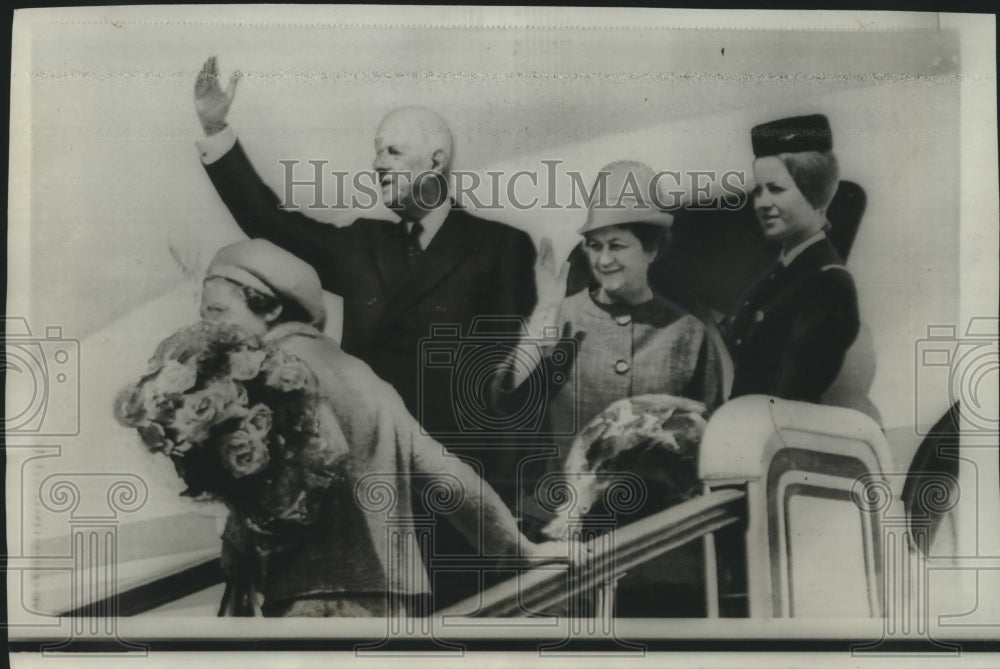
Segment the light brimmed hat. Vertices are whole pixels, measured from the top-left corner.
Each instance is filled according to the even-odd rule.
[[[322,331],[326,321],[326,312],[320,280],[314,268],[298,257],[266,240],[260,239],[250,239],[221,248],[213,259],[206,273],[206,278],[221,277],[249,287],[285,302],[293,303],[301,307],[310,318],[309,323]]]
[[[601,169],[589,203],[587,219],[584,225],[578,232],[584,234],[600,228],[630,223],[645,223],[670,227],[673,222],[673,215],[661,209],[657,204],[655,173],[648,165],[634,161],[621,160],[610,163]],[[603,188],[598,186],[603,179]]]

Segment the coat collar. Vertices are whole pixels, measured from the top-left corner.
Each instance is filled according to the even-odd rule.
[[[729,328],[746,307],[747,303],[756,304],[766,296],[771,296],[796,284],[799,280],[828,265],[843,265],[843,261],[828,238],[824,238],[814,243],[809,244],[786,266],[778,259],[745,290],[739,299],[734,310],[726,320]]]
[[[292,336],[305,336],[315,338],[320,338],[324,335],[313,326],[302,322],[284,322],[276,325],[267,331],[261,338],[263,342],[271,344],[278,343]]]
[[[806,245],[788,262],[787,266],[781,264],[780,259],[778,264],[789,269],[795,269],[799,271],[833,264],[842,265],[843,261],[828,238],[824,235],[820,240],[811,241]]]
[[[798,275],[816,268],[833,264],[842,265],[843,261],[834,248],[828,237],[812,240],[796,249],[796,253],[785,263],[780,255],[756,281],[752,284],[753,286],[770,281],[770,277],[782,276],[786,278]]]
[[[640,323],[648,324],[658,327],[664,327],[686,314],[684,310],[654,291],[652,299],[636,305],[603,304],[596,301],[594,292],[586,289],[569,298],[578,301],[581,311],[591,318],[602,321],[612,319],[616,320],[624,318]]]
[[[783,252],[779,255],[778,261],[786,266],[790,265],[799,255],[809,247],[827,238],[825,231],[821,230],[789,250],[787,253]]]
[[[421,236],[421,245],[426,250],[429,246],[436,235],[451,212],[453,205],[450,200],[441,206],[427,212],[425,216],[420,221],[423,228],[423,232]],[[403,231],[408,232],[410,223],[401,219],[398,225],[407,226]]]

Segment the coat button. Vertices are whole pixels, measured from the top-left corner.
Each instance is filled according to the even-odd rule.
[[[615,317],[616,323],[622,326],[628,325],[632,319],[630,314],[622,314]]]
[[[760,310],[756,311],[756,312],[754,316],[754,322],[759,323],[763,321],[765,316],[764,312]]]
[[[735,341],[735,345],[737,346],[741,346],[742,344],[742,340],[741,338],[737,338]]]
[[[378,298],[373,297],[367,300],[366,301],[366,305],[369,306],[373,306],[378,302]]]
[[[614,368],[616,372],[620,374],[624,374],[629,371],[630,367],[629,363],[624,360],[618,360],[615,364]]]

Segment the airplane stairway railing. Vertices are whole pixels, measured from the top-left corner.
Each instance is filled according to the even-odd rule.
[[[873,617],[884,615],[886,569],[879,506],[883,497],[892,497],[885,476],[892,466],[883,432],[866,416],[853,410],[750,396],[723,404],[710,421],[700,448],[698,469],[703,495],[588,540],[591,555],[579,566],[560,564],[515,567],[517,576],[436,613],[448,616],[525,616],[570,602],[569,615],[613,616],[616,581],[627,571],[699,539],[704,545],[704,592],[708,616],[790,617],[835,615]],[[221,582],[217,554],[182,565],[118,593],[117,615],[136,615]],[[65,615],[101,615],[112,603],[91,602]],[[586,601],[584,608],[572,609],[573,602]]]
[[[884,613],[886,559],[881,514],[893,496],[885,476],[892,464],[883,432],[868,416],[849,409],[801,403],[762,396],[747,396],[725,404],[712,417],[699,451],[699,476],[705,491],[703,495],[588,541],[594,556],[582,567],[537,567],[440,612],[447,616],[524,616],[569,601],[568,616],[581,613],[571,605],[582,594],[589,598],[588,616],[613,616],[615,583],[630,569],[701,537],[705,545],[704,586],[708,617],[734,614],[719,611],[727,598],[743,600],[742,615],[753,617],[881,617]],[[739,575],[721,584],[720,572]]]
[[[439,612],[443,615],[468,615],[492,617],[517,616],[544,609],[580,595],[594,591],[600,601],[594,609],[597,614],[612,603],[614,582],[630,569],[681,546],[741,521],[745,496],[741,490],[717,490],[690,500],[585,542],[579,549],[590,548],[591,554],[581,566],[551,565],[538,567]]]

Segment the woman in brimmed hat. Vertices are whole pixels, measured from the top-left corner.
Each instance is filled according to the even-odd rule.
[[[218,369],[224,387],[244,385],[253,394],[279,398],[314,393],[320,398],[316,421],[322,424],[326,451],[341,453],[344,481],[330,485],[318,508],[308,510],[309,521],[288,535],[257,526],[238,501],[224,497],[231,512],[223,538],[223,561],[229,584],[220,614],[251,615],[258,609],[266,616],[373,616],[428,613],[431,583],[421,558],[416,529],[393,520],[413,517],[412,494],[422,491],[449,506],[449,519],[488,555],[515,555],[541,561],[578,558],[565,543],[536,544],[522,536],[513,517],[498,495],[463,460],[447,455],[442,445],[425,434],[406,408],[398,393],[360,360],[348,354],[319,330],[327,319],[317,272],[301,259],[267,241],[254,238],[220,249],[206,275],[200,311],[205,322],[181,331],[162,343],[157,353],[173,390],[190,394],[202,388],[195,373],[179,368],[189,357],[228,361]],[[295,500],[296,489],[274,489],[283,479],[271,480],[289,433],[271,434],[266,451],[261,447],[272,428],[250,414],[234,422],[243,456],[252,437],[258,457],[234,462],[242,481],[250,474],[261,476],[271,498]],[[232,421],[223,421],[191,434],[200,445],[159,450],[180,460],[194,453],[228,452]],[[212,480],[198,479],[205,490],[225,491],[232,481],[217,480],[222,469],[215,467]],[[146,416],[126,415],[122,423],[151,432]],[[126,395],[128,406],[143,404],[142,382]],[[314,486],[324,471],[301,471],[303,480]],[[273,413],[278,416],[290,401],[282,400]],[[303,455],[311,463],[323,449]],[[189,469],[182,474],[186,481],[199,473]],[[266,564],[260,561],[262,546],[267,548]],[[176,419],[167,428],[175,437]]]
[[[263,239],[251,239],[221,248],[209,265],[203,284],[200,314],[204,320],[230,323],[241,326],[250,333],[260,336],[270,333],[271,339],[283,332],[302,329],[302,325],[320,332],[325,327],[326,313],[320,281],[312,267],[290,253]],[[281,331],[273,332],[275,328],[283,324]]]
[[[726,339],[734,362],[734,379],[731,397],[758,393],[817,404],[836,378],[847,351],[857,335],[859,324],[857,297],[853,279],[825,233],[829,226],[825,213],[836,192],[840,175],[833,149],[832,133],[826,116],[812,115],[782,119],[754,127],[750,136],[755,154],[753,204],[764,236],[782,246],[778,261],[744,293],[726,328]]]
[[[532,385],[524,382],[533,374],[547,401],[548,426],[558,447],[558,455],[544,464],[547,472],[563,472],[576,432],[618,399],[650,394],[668,395],[702,401],[709,412],[723,400],[719,355],[700,320],[653,292],[646,276],[651,263],[668,244],[672,216],[656,206],[655,173],[650,167],[633,161],[618,161],[603,167],[604,187],[594,189],[607,199],[590,203],[586,224],[579,230],[596,287],[565,297],[566,265],[556,278],[551,242],[542,240],[537,275],[539,303],[527,328],[541,340],[545,355],[544,363],[536,366],[524,348],[496,393],[498,404],[510,406],[525,400],[514,390]],[[550,519],[532,497],[534,481],[526,481],[525,513],[539,523]],[[562,341],[541,339],[544,332],[555,333]],[[539,477],[546,472],[535,472],[530,477]]]

